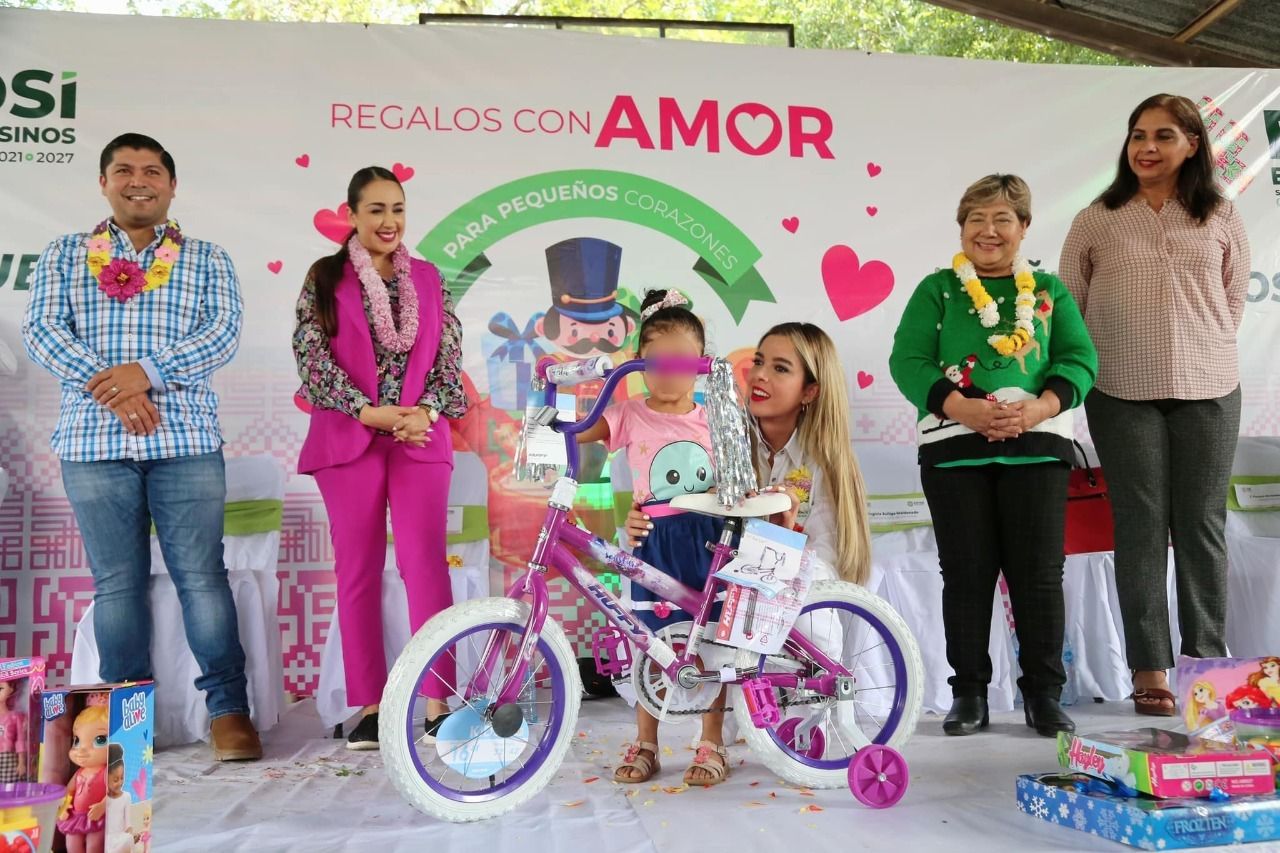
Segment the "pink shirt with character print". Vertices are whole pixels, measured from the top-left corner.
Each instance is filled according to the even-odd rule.
[[[605,410],[604,417],[611,431],[607,444],[610,451],[625,449],[627,462],[631,470],[634,496],[642,504],[654,501],[668,501],[680,495],[707,492],[714,484],[714,472],[710,447],[709,429],[704,407],[696,404],[693,410],[682,415],[652,411],[643,398],[616,402]]]

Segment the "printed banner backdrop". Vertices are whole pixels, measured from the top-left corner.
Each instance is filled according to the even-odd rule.
[[[25,358],[19,333],[33,261],[55,235],[88,229],[109,211],[96,186],[98,153],[114,134],[134,130],[158,137],[176,157],[179,179],[173,213],[189,233],[224,245],[237,263],[247,307],[241,351],[216,380],[229,456],[270,453],[292,473],[308,420],[292,400],[298,384],[289,344],[303,272],[345,233],[345,187],[353,170],[372,163],[393,167],[407,188],[409,243],[448,275],[465,329],[464,364],[476,408],[455,427],[459,448],[478,451],[489,465],[494,585],[527,557],[546,493],[510,480],[511,460],[528,368],[543,352],[567,357],[631,347],[638,301],[647,287],[680,287],[707,322],[714,351],[742,362],[763,330],[782,319],[815,321],[837,340],[850,381],[856,442],[911,443],[915,416],[887,375],[887,353],[900,311],[915,284],[958,250],[955,204],[967,183],[994,170],[1023,175],[1034,190],[1034,222],[1024,246],[1027,256],[1052,271],[1071,218],[1110,180],[1130,109],[1148,94],[1169,90],[1203,102],[1223,184],[1244,212],[1253,246],[1253,276],[1241,340],[1245,434],[1280,433],[1280,386],[1271,362],[1280,334],[1280,71],[1063,67],[727,46],[498,29],[261,24],[0,10],[0,446],[0,463],[11,479],[0,513],[0,655],[42,653],[56,682],[67,673],[73,626],[93,595],[86,560],[48,443],[58,401],[55,381]],[[287,690],[312,690],[335,594],[326,517],[310,478],[289,473],[279,567]],[[617,273],[580,281],[548,262],[547,247],[580,237],[608,241],[621,249]],[[613,497],[599,453],[588,459],[582,510],[593,528],[612,528]],[[585,610],[561,591],[556,612],[580,643],[590,634]],[[560,313],[566,297],[588,300],[599,322],[576,322]]]

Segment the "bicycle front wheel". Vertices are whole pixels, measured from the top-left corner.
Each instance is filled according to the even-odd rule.
[[[484,713],[515,666],[530,607],[526,603],[506,598],[470,600],[451,607],[431,619],[409,642],[390,673],[380,708],[380,746],[388,776],[400,793],[417,809],[448,822],[465,822],[491,818],[520,806],[545,787],[560,765],[571,742],[581,699],[581,686],[574,655],[558,623],[550,619],[545,621],[519,695],[520,725],[508,736],[499,736]],[[451,713],[433,736],[425,732],[428,693],[447,694]],[[486,680],[478,674],[487,650],[494,664]]]

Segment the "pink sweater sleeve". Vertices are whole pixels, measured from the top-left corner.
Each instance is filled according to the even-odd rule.
[[[0,753],[15,753],[23,754],[27,753],[26,720],[26,714],[18,711],[11,710],[0,713]]]

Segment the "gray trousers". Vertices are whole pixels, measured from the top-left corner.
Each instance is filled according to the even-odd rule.
[[[1225,536],[1226,498],[1240,423],[1241,395],[1239,388],[1224,397],[1206,400],[1126,401],[1093,390],[1085,401],[1088,423],[1108,486],[1115,522],[1115,577],[1125,634],[1128,665],[1135,670],[1163,670],[1174,666],[1167,601],[1167,550],[1171,538],[1174,552],[1182,654],[1197,657],[1224,657],[1227,566]]]

